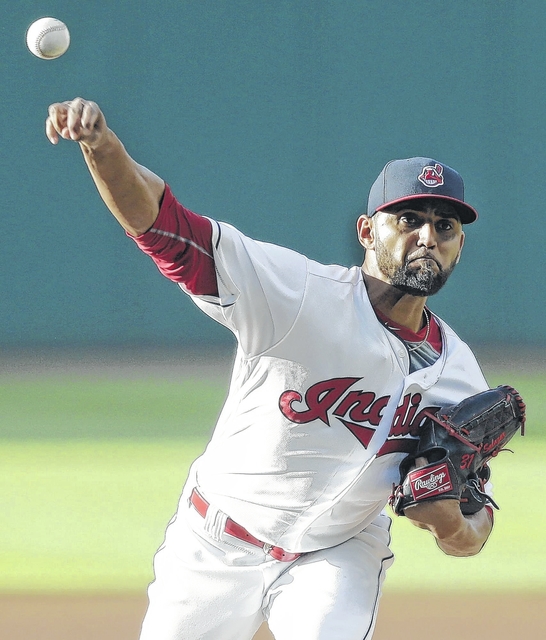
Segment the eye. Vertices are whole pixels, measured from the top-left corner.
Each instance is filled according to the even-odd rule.
[[[420,218],[416,214],[407,212],[400,215],[399,220],[400,223],[405,226],[414,228],[419,226],[421,223]]]
[[[445,232],[450,231],[454,229],[454,225],[452,220],[450,219],[443,219],[439,221],[438,221],[436,225],[437,230],[440,232]]]

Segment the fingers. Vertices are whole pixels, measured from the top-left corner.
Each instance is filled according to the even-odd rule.
[[[102,115],[99,108],[97,104],[93,102],[86,101],[83,106],[81,116],[81,123],[82,129],[84,133],[89,134],[94,130],[95,126],[98,122]]]
[[[77,98],[67,104],[66,123],[66,133],[68,134],[69,138],[76,141],[80,139],[82,126],[81,125],[81,120],[84,104],[80,98]]]
[[[428,463],[427,457],[419,456],[414,461],[412,465],[409,469],[409,471],[412,471],[418,468],[425,467]]]
[[[57,144],[60,137],[69,140],[84,142],[93,142],[100,132],[100,127],[103,122],[103,116],[97,104],[80,98],[75,98],[74,100],[50,105],[46,122],[46,135],[52,144]]]
[[[66,122],[67,110],[64,104],[57,103],[50,105],[48,112],[48,117],[46,120],[46,135],[52,144],[57,144],[59,139],[59,135],[66,127]]]

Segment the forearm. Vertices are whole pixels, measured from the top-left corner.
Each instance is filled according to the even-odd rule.
[[[439,547],[448,555],[464,557],[475,555],[482,549],[492,530],[492,519],[485,508],[475,514],[467,516],[462,515],[457,501],[449,500],[441,500],[421,504],[406,509],[405,514],[415,526],[429,531],[435,538]]]
[[[108,208],[127,232],[134,237],[140,235],[152,227],[158,215],[160,201],[165,188],[164,181],[152,172],[134,161],[129,155],[121,142],[109,128],[98,147],[90,147],[81,141],[80,146],[85,160],[100,195]]]
[[[463,521],[457,530],[441,537],[438,532],[432,531],[437,540],[437,544],[441,550],[448,555],[463,557],[475,555],[480,552],[488,538],[492,529],[492,520],[484,508],[481,511],[475,514],[463,517]]]
[[[50,105],[46,122],[46,134],[51,143],[56,145],[60,138],[79,143],[89,170],[101,196],[112,213],[130,235],[137,236],[142,234],[152,227],[158,215],[160,203],[165,187],[163,180],[144,167],[138,164],[131,158],[118,138],[107,126],[103,113],[96,103],[76,97],[74,100]]]

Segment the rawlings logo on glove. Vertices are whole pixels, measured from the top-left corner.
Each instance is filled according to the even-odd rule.
[[[415,470],[411,475],[410,481],[410,486],[413,498],[417,501],[434,497],[453,489],[450,479],[448,469],[446,464],[436,465],[431,469],[426,467]]]
[[[389,502],[397,515],[404,515],[404,509],[419,502],[443,499],[456,499],[460,501],[462,514],[474,514],[488,504],[498,508],[494,501],[483,491],[490,476],[488,461],[499,453],[519,429],[524,434],[525,404],[517,391],[510,386],[500,386],[467,398],[458,404],[441,408],[435,413],[426,413],[427,418],[420,429],[418,451],[404,459],[400,465],[400,483],[394,486]],[[417,458],[425,458],[429,463],[415,469]]]

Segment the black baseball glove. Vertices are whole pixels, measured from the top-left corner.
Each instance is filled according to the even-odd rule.
[[[443,499],[455,499],[460,501],[462,514],[467,515],[478,512],[487,504],[499,508],[483,490],[490,475],[488,461],[499,453],[519,429],[524,434],[525,405],[519,393],[510,386],[500,386],[495,389],[490,389],[470,397],[455,405],[443,407],[434,413],[426,413],[426,420],[420,428],[418,449],[414,454],[406,457],[400,465],[400,483],[394,486],[389,502],[397,515],[404,515],[405,508],[418,503]],[[429,463],[416,469],[416,458],[424,457]]]

